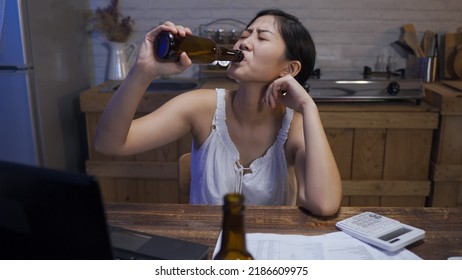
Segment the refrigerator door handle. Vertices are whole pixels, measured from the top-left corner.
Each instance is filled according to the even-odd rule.
[[[0,71],[15,71],[19,70],[17,66],[2,65],[1,67],[0,65]]]
[[[14,72],[19,71],[30,70],[34,68],[30,66],[19,67],[21,66],[11,65],[0,65],[0,71],[10,72]]]

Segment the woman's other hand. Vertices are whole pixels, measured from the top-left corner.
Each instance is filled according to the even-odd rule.
[[[276,107],[277,103],[281,103],[285,106],[300,112],[303,106],[309,104],[314,104],[314,102],[310,96],[304,88],[295,80],[293,76],[288,74],[288,75],[282,77],[277,79],[271,83],[266,91],[265,95],[262,101],[272,108]]]

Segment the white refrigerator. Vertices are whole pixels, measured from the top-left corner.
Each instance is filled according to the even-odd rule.
[[[86,156],[83,117],[79,112],[78,99],[80,92],[90,87],[87,35],[85,28],[85,12],[87,8],[85,0],[0,0],[0,160],[76,171],[83,170],[83,163]]]

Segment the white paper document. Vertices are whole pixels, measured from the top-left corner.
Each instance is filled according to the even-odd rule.
[[[422,259],[408,250],[404,249],[392,253],[377,248],[356,239],[342,232],[335,232],[317,236],[292,235],[276,234],[254,233],[246,234],[246,242],[248,250],[256,260],[340,260],[417,260]],[[221,245],[221,232],[215,250],[214,255],[217,253]]]

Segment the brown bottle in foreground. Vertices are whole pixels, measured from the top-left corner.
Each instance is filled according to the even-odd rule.
[[[224,198],[224,203],[223,208],[224,214],[223,218],[222,235],[221,246],[220,250],[214,258],[216,260],[253,260],[252,255],[247,251],[245,238],[244,221],[244,217],[243,213],[244,207],[243,203],[245,198],[240,194],[236,193],[231,194],[227,194]]]
[[[164,61],[178,61],[181,53],[186,52],[193,63],[204,64],[208,64],[217,61],[226,61],[239,62],[243,60],[244,56],[242,52],[238,50],[232,50],[225,47],[217,45],[213,40],[206,38],[189,35],[191,36],[182,37],[174,35],[170,32],[162,31],[157,36],[154,42],[154,51],[157,58]]]

